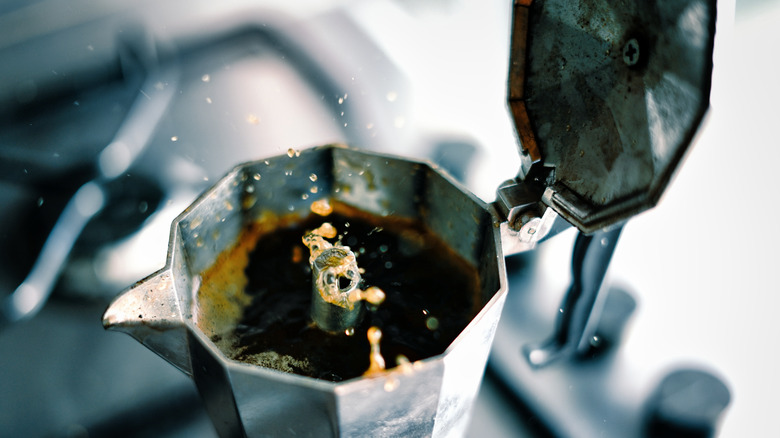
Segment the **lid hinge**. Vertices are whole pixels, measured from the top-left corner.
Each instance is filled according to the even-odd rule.
[[[496,202],[492,203],[500,221],[502,244],[505,256],[533,249],[537,243],[569,227],[569,223],[560,218],[557,212],[543,202],[543,196],[546,190],[544,182],[553,174],[554,169],[535,165],[525,180],[511,179],[498,186]]]

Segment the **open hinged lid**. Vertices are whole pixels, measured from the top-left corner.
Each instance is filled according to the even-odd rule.
[[[517,177],[542,195],[542,201],[580,229],[589,232],[618,223],[655,205],[691,141],[709,104],[715,17],[715,1],[687,0],[660,2],[633,0],[614,2],[603,0],[515,0],[509,79],[508,99],[521,144],[522,169]]]

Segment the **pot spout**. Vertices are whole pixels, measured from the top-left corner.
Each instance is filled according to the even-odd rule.
[[[102,322],[105,329],[123,332],[128,334],[188,375],[192,374],[188,345],[186,326],[184,322],[181,306],[174,288],[173,278],[169,270],[162,270],[135,285],[118,296],[109,306],[103,316]]]

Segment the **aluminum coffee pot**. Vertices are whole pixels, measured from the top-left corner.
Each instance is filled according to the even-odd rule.
[[[124,292],[108,308],[103,319],[104,327],[128,333],[193,379],[220,436],[456,436],[464,433],[507,291],[504,256],[532,248],[570,223],[589,235],[613,232],[629,217],[655,204],[681,159],[708,107],[715,9],[712,2],[692,0],[668,5],[635,1],[616,10],[600,2],[536,1],[515,1],[508,100],[518,131],[523,165],[518,175],[499,187],[496,202],[485,204],[434,165],[336,146],[320,147],[240,165],[207,191],[172,223],[166,267]],[[223,295],[206,296],[200,291],[203,274],[227,251],[239,245],[248,226],[271,217],[306,217],[317,202],[341,203],[376,216],[416,221],[431,231],[478,272],[479,286],[471,319],[465,322],[446,350],[386,370],[334,382],[234,360],[217,344],[220,331],[237,322],[248,303],[242,299],[242,270],[225,280]],[[566,304],[554,341],[529,350],[529,362],[544,367],[559,357],[574,353],[596,314],[592,308],[602,278],[597,275],[588,293]]]

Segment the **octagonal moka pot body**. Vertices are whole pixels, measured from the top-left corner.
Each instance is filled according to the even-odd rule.
[[[193,378],[220,436],[449,436],[462,434],[468,422],[468,414],[480,382],[507,288],[500,242],[500,229],[488,206],[462,188],[455,181],[426,164],[334,146],[326,146],[238,166],[203,195],[173,222],[166,267],[119,296],[104,313],[104,327],[127,333]],[[199,300],[200,275],[215,263],[219,255],[235,245],[246,227],[264,217],[309,216],[312,203],[323,199],[338,201],[372,214],[419,220],[461,257],[478,269],[479,279],[478,313],[442,354],[416,361],[405,367],[390,368],[380,374],[334,382],[293,374],[229,359],[211,340],[215,327],[235,317],[230,310],[207,311]],[[434,290],[429,293],[446,294],[447,290]]]

